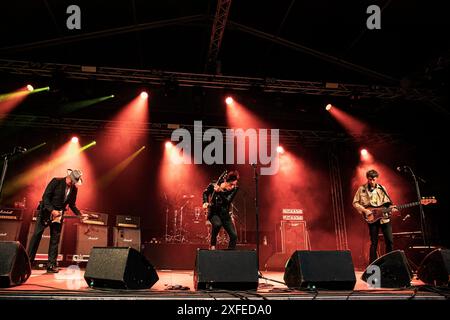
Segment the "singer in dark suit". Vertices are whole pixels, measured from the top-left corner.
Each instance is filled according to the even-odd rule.
[[[208,210],[208,219],[212,225],[210,244],[210,249],[215,251],[216,247],[217,237],[222,227],[225,229],[229,237],[229,242],[228,249],[235,249],[237,240],[237,233],[230,214],[230,206],[239,188],[238,186],[239,174],[237,171],[231,171],[226,175],[224,183],[219,181],[218,184],[210,183],[203,193],[203,208]]]
[[[34,233],[30,241],[29,252],[30,262],[34,261],[44,230],[48,225],[50,228],[50,240],[48,254],[48,258],[47,273],[58,273],[57,262],[58,249],[62,227],[63,215],[68,206],[76,215],[80,216],[81,212],[76,205],[76,201],[78,190],[77,185],[81,185],[82,181],[82,174],[80,170],[73,170],[69,169],[67,177],[57,178],[53,178],[47,186],[45,190],[41,201],[38,208],[39,212],[36,221]]]

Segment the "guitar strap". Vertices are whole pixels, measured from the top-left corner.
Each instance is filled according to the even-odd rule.
[[[381,184],[378,184],[379,187],[387,197],[389,200],[392,206],[393,203],[390,197],[384,188]]]

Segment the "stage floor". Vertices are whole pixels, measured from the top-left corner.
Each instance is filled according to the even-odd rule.
[[[424,290],[423,284],[418,280],[412,280],[412,288],[402,289],[377,289],[369,288],[367,284],[360,279],[362,272],[356,272],[357,282],[353,291],[302,291],[288,289],[283,283],[283,272],[263,272],[263,277],[259,281],[258,291],[233,291],[225,290],[203,291],[195,291],[193,280],[193,270],[157,270],[159,281],[150,289],[140,290],[90,289],[83,277],[85,271],[81,269],[62,268],[58,274],[49,274],[42,270],[33,270],[31,277],[22,285],[6,288],[0,290],[0,300],[167,300],[237,300],[241,299],[248,300],[413,300],[446,300],[445,296],[441,294]]]

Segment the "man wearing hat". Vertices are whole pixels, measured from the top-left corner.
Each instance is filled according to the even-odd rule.
[[[83,215],[76,206],[76,202],[78,186],[82,184],[82,171],[75,169],[68,169],[68,173],[66,177],[58,178],[53,178],[47,186],[38,207],[39,212],[36,221],[34,233],[30,241],[29,252],[30,262],[33,262],[43,233],[46,227],[50,226],[50,240],[48,254],[48,258],[47,273],[58,273],[57,262],[58,249],[64,213],[67,209],[67,205],[77,216]]]

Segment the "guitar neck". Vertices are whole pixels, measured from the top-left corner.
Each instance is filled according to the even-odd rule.
[[[401,205],[397,205],[397,209],[401,210],[402,209],[408,208],[420,205],[420,202],[411,202],[413,203],[409,203]]]

